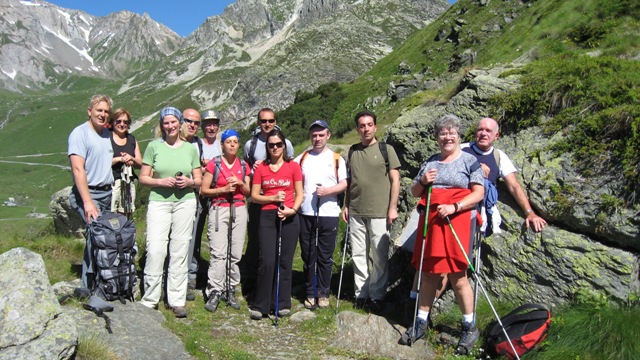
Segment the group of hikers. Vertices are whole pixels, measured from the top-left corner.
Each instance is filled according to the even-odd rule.
[[[136,187],[129,184],[135,169],[139,169],[139,183],[150,188],[147,217],[144,287],[141,304],[157,308],[164,290],[166,303],[177,317],[187,317],[186,302],[195,299],[202,233],[207,216],[210,257],[204,307],[213,313],[222,300],[235,310],[240,308],[235,293],[240,280],[239,262],[244,263],[243,286],[252,320],[260,320],[274,313],[276,318],[291,315],[291,292],[294,253],[299,240],[303,262],[305,297],[304,308],[328,308],[333,259],[340,215],[346,223],[353,263],[355,307],[375,313],[382,313],[387,282],[391,224],[398,218],[397,204],[400,192],[400,161],[393,147],[376,139],[377,117],[366,109],[353,118],[360,141],[350,147],[346,160],[327,146],[332,134],[326,121],[314,120],[308,127],[311,148],[294,158],[293,146],[278,126],[275,111],[265,107],[257,113],[258,127],[244,145],[243,158],[237,154],[242,144],[238,131],[229,128],[219,134],[220,118],[218,112],[166,107],[160,111],[157,139],[150,142],[142,156],[136,139],[129,133],[131,117],[127,110],[120,108],[112,112],[112,100],[106,95],[93,95],[88,106],[88,121],[75,128],[70,135],[68,152],[74,179],[70,202],[88,225],[104,211],[131,213]],[[498,122],[486,117],[477,124],[474,143],[461,144],[459,118],[448,114],[436,122],[434,133],[440,152],[424,161],[410,188],[411,195],[419,198],[418,207],[423,209],[415,241],[412,263],[417,270],[411,297],[419,300],[414,322],[400,342],[405,344],[425,336],[431,306],[447,281],[451,284],[462,313],[460,347],[470,350],[479,336],[474,322],[474,296],[467,278],[468,257],[471,253],[475,228],[492,222],[494,232],[499,231],[499,213],[494,204],[486,205],[485,190],[497,197],[495,183],[501,177],[526,216],[525,224],[540,232],[547,223],[535,214],[515,175],[517,170],[505,153],[492,147],[499,134]],[[82,282],[84,287],[92,287],[91,243],[87,241],[83,263]],[[204,138],[196,136],[201,127]],[[245,236],[248,244],[243,256]]]

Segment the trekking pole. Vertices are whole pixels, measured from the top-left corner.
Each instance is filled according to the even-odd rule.
[[[430,204],[431,195],[432,187],[430,186],[428,187],[427,200],[426,205],[424,210],[425,218],[424,216],[423,234],[422,245],[421,250],[420,263],[418,271],[418,279],[416,301],[414,309],[414,313],[413,330],[412,334],[411,343],[414,343],[416,339],[417,333],[416,325],[417,321],[417,313],[419,305],[423,264],[427,233]]]
[[[479,274],[481,266],[481,249],[482,233],[479,229],[476,232],[474,247],[475,252],[474,261],[474,265],[476,270]],[[478,287],[477,282],[474,286],[474,302],[473,321],[476,322],[476,317],[478,298]]]
[[[282,232],[282,219],[278,218],[279,225],[277,245],[278,247],[276,263],[277,268],[276,283],[275,309],[275,322],[274,326],[277,327],[278,323],[279,302],[280,282],[280,260],[281,254]],[[279,209],[284,210],[284,204],[280,202]]]
[[[230,193],[229,196],[230,208],[229,213],[228,236],[226,267],[226,279],[227,301],[229,305],[229,298],[231,291],[231,285],[230,281],[231,271],[231,263],[230,256],[231,258],[232,235],[232,229],[235,222],[236,216],[236,211],[233,197],[233,193]]]
[[[490,306],[496,319],[502,330],[514,354],[518,360],[520,359],[516,350],[512,342],[493,305],[490,299],[486,290],[480,281],[479,277],[476,271],[459,239],[451,223],[449,216],[446,216],[447,223],[453,234],[456,241],[465,257],[466,260],[475,278],[476,282],[482,291]]]
[[[336,314],[339,308],[339,307],[341,288],[343,278],[343,274],[345,261],[349,231],[349,223],[347,220],[347,226],[345,231],[345,235],[343,253],[342,262],[339,281],[339,286],[337,295],[336,312]]]
[[[315,304],[314,308],[319,306],[318,300],[318,296],[317,285],[318,284],[317,277],[318,248],[319,228],[319,213],[320,199],[321,198],[317,197],[316,204],[315,228],[315,247],[314,276],[313,282],[314,290],[314,298]],[[321,186],[321,184],[316,184],[317,186]]]
[[[124,214],[130,220],[132,213],[132,208],[131,185],[132,171],[130,165],[124,165],[121,170],[120,191],[120,199]]]

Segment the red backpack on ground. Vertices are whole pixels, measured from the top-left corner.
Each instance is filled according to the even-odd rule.
[[[543,306],[538,304],[524,304],[500,319],[519,357],[533,348],[545,339],[547,334],[551,319],[551,312]],[[486,343],[487,351],[496,355],[504,355],[511,359],[515,359],[516,357],[499,323],[496,322],[489,325],[488,330],[488,337]]]

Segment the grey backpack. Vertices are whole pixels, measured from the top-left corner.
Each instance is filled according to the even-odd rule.
[[[119,300],[124,304],[126,299],[133,301],[133,289],[136,283],[136,273],[135,258],[138,250],[135,240],[136,231],[134,222],[123,215],[110,212],[103,212],[103,214],[91,223],[88,227],[89,236],[93,246],[93,258],[95,266],[95,277],[93,293],[98,296],[108,301]]]

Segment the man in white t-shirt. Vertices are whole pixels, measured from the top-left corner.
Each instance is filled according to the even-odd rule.
[[[325,120],[316,120],[309,126],[309,135],[312,145],[312,149],[303,153],[294,160],[301,165],[304,182],[304,200],[301,206],[300,228],[300,240],[306,291],[305,307],[311,309],[316,307],[325,308],[329,306],[330,284],[333,260],[332,255],[335,248],[339,217],[341,210],[338,199],[344,192],[347,186],[347,176],[345,160],[326,146],[331,134]]]
[[[535,214],[516,176],[517,170],[511,161],[504,152],[493,147],[493,143],[499,138],[499,125],[493,118],[482,118],[476,128],[475,134],[476,142],[461,144],[462,150],[475,156],[481,164],[485,174],[485,178],[495,185],[499,177],[502,177],[509,191],[525,214],[525,225],[529,228],[532,224],[535,232],[540,232],[547,224],[545,220]],[[496,150],[499,152],[494,154]]]

